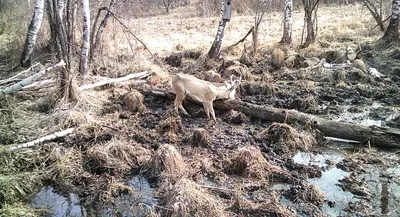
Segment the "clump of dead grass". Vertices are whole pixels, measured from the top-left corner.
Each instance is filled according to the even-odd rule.
[[[263,82],[259,81],[257,82],[243,82],[240,87],[241,93],[245,95],[265,95],[272,96],[279,90],[273,82]]]
[[[203,128],[198,128],[194,130],[190,140],[190,144],[193,146],[198,147],[208,147],[211,145],[212,139],[209,133]]]
[[[171,180],[175,180],[184,176],[187,172],[186,165],[181,155],[174,146],[167,144],[162,144],[148,162],[142,167],[141,172],[145,174],[149,178],[166,178]]]
[[[0,210],[0,216],[9,217],[36,217],[43,216],[44,213],[39,210],[33,208],[26,204],[20,203],[14,203],[12,204],[4,204],[4,205]]]
[[[208,70],[208,71],[203,72],[199,72],[195,75],[199,78],[210,82],[222,82],[222,80],[221,75],[212,70]]]
[[[245,122],[248,118],[242,112],[234,111],[236,110],[232,110],[226,114],[226,119],[228,123],[237,124],[241,124]]]
[[[172,53],[172,54],[165,58],[165,61],[170,65],[174,67],[180,67],[182,64],[183,57],[182,53]]]
[[[264,157],[259,149],[255,147],[251,146],[245,146],[237,151],[237,152],[232,158],[228,160],[226,169],[228,172],[237,174],[245,177],[262,179],[263,180],[268,180],[271,175],[272,171],[277,169],[277,167],[270,164]]]
[[[274,192],[270,193],[267,198],[265,198],[266,202],[256,203],[252,202],[248,200],[239,192],[235,196],[235,200],[234,204],[230,208],[236,213],[241,213],[245,216],[273,216],[288,217],[295,216],[295,213],[291,210],[287,208],[280,203],[278,195]]]
[[[278,123],[274,122],[274,123],[270,125],[267,129],[263,131],[258,135],[259,139],[271,142],[274,146],[274,147],[278,148],[282,151],[286,152],[290,152],[299,148],[307,149],[316,144],[316,139],[310,133],[306,132],[300,133],[294,128],[285,123]]]
[[[165,211],[162,216],[173,217],[191,217],[214,216],[223,217],[227,215],[224,212],[220,202],[218,202],[216,198],[201,189],[197,184],[190,180],[186,179],[182,179],[175,184],[172,188],[167,190],[163,197],[162,203],[165,204]]]
[[[158,126],[157,125],[157,130],[162,133],[168,138],[170,142],[176,142],[178,139],[178,133],[179,135],[182,131],[182,122],[179,116],[173,112],[172,111],[168,111],[167,116],[165,119],[161,120]]]
[[[307,202],[311,203],[317,206],[321,206],[323,204],[325,196],[313,185],[309,184],[302,184],[295,187],[292,187],[286,194],[290,200],[295,201],[301,200]]]
[[[23,172],[25,173],[20,173],[5,175],[0,175],[0,190],[4,197],[4,201],[7,203],[13,203],[25,199],[35,192],[37,188],[41,185],[43,178],[39,173],[31,172]]]
[[[233,75],[237,77],[241,76],[242,78],[243,79],[247,81],[253,81],[254,79],[252,74],[249,69],[245,66],[241,64],[239,65],[233,65],[229,67],[225,70],[224,75],[223,77],[228,79],[229,78]]]
[[[50,179],[57,182],[62,188],[68,190],[73,189],[75,183],[81,183],[86,178],[91,177],[90,173],[85,170],[83,166],[84,164],[83,155],[81,151],[77,149],[73,148],[65,148],[61,146],[56,146],[49,152],[49,161],[52,162],[48,167],[46,172],[49,178]]]
[[[129,144],[127,141],[113,140],[105,144],[98,144],[89,148],[87,151],[87,160],[91,171],[105,171],[109,170],[115,173],[124,173],[130,170],[135,167],[139,167],[149,160],[151,156],[151,151],[142,147],[137,144]]]
[[[143,103],[144,98],[142,94],[138,91],[136,90],[132,90],[124,95],[123,98],[123,103],[129,111],[133,112],[140,111],[138,112],[142,112],[146,111],[146,107]]]

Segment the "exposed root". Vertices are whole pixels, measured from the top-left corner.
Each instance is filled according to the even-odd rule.
[[[108,143],[96,145],[92,147],[87,150],[88,159],[88,163],[91,171],[98,171],[111,170],[114,174],[123,173],[127,172],[133,168],[138,168],[150,159],[151,155],[150,150],[144,148],[136,144],[129,143],[126,141],[113,140]]]
[[[271,125],[265,130],[260,133],[258,137],[264,141],[268,141],[272,142],[272,145],[277,148],[286,153],[298,149],[298,148],[307,149],[316,144],[316,139],[310,134],[306,132],[300,133],[294,128],[284,123],[276,123],[276,122]]]
[[[198,186],[192,180],[182,179],[174,185],[171,189],[167,189],[165,194],[163,196],[162,204],[165,204],[165,208],[163,216],[172,217],[193,217],[191,216],[200,217],[210,216],[222,217],[226,216],[220,203],[211,195],[205,192]]]
[[[186,174],[187,170],[186,165],[181,155],[174,146],[167,144],[162,144],[158,149],[152,157],[149,162],[145,164],[141,171],[143,173],[149,178],[166,178],[171,180],[175,180],[182,177]]]

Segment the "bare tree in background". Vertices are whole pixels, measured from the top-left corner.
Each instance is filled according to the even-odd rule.
[[[161,2],[167,13],[169,13],[170,8],[173,2],[173,0],[161,0]]]
[[[285,0],[284,17],[284,29],[283,36],[280,42],[281,43],[286,44],[290,44],[292,41],[292,14],[293,4],[293,0]]]
[[[391,41],[399,38],[399,26],[400,8],[400,0],[393,0],[392,5],[392,12],[390,21],[385,33],[382,39],[385,40]]]
[[[89,0],[82,0],[82,12],[83,20],[82,24],[83,28],[83,32],[81,50],[81,55],[80,60],[79,71],[81,75],[86,75],[88,70],[89,55],[90,39],[90,17]]]
[[[214,59],[218,58],[220,54],[222,43],[223,38],[224,36],[224,32],[226,25],[226,23],[227,21],[223,19],[224,7],[225,0],[222,0],[222,7],[220,13],[220,20],[216,36],[211,48],[210,49],[208,53],[208,57]]]
[[[256,2],[253,2],[252,4],[255,11],[254,22],[254,29],[252,33],[253,41],[253,54],[254,56],[257,52],[258,44],[258,37],[259,27],[263,20],[265,13],[269,6],[269,0],[252,0]]]
[[[34,48],[36,43],[37,34],[40,28],[42,21],[43,18],[44,0],[36,0],[34,12],[31,22],[29,26],[27,35],[23,52],[21,57],[20,64],[24,67],[30,66],[31,64],[32,57]]]
[[[304,8],[305,15],[304,20],[304,24],[306,28],[306,38],[304,43],[303,44],[304,29],[303,27],[302,42],[302,47],[307,47],[312,43],[315,41],[318,29],[317,22],[317,11],[319,4],[320,0],[301,0],[303,4]]]

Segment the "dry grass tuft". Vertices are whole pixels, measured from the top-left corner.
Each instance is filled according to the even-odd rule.
[[[234,157],[229,160],[227,166],[226,170],[229,172],[244,176],[245,177],[262,179],[263,180],[268,180],[271,174],[272,170],[276,170],[276,166],[271,165],[264,157],[259,149],[255,147],[251,146],[246,146],[238,150]]]
[[[321,206],[323,204],[325,196],[313,185],[309,184],[302,184],[295,187],[292,187],[286,194],[290,200],[295,201],[301,200],[307,202],[309,202],[317,206]]]
[[[174,67],[180,67],[182,64],[183,57],[182,53],[172,53],[171,55],[165,58],[166,63]]]
[[[49,178],[57,182],[63,189],[68,190],[74,187],[75,183],[81,183],[86,178],[91,177],[91,174],[84,170],[83,163],[84,165],[83,155],[81,151],[77,149],[73,148],[65,148],[61,146],[56,146],[50,151],[49,158],[50,162],[52,162],[48,167],[46,172]]]
[[[168,144],[164,144],[160,146],[156,152],[151,158],[144,166],[141,171],[149,178],[165,178],[175,180],[182,177],[186,174],[187,170],[186,165],[181,155],[174,146]]]
[[[201,128],[196,128],[198,129],[195,129],[190,140],[191,145],[197,147],[208,147],[211,145],[212,139],[209,133],[205,129]]]
[[[197,217],[214,216],[223,217],[227,215],[224,212],[220,202],[218,202],[216,198],[201,189],[197,184],[190,180],[186,179],[182,179],[175,184],[172,188],[167,190],[163,197],[162,203],[165,204],[165,212],[162,216],[173,217]]]
[[[222,82],[222,80],[221,75],[212,70],[210,70],[203,72],[199,71],[196,75],[196,77],[201,78],[199,79],[205,80],[211,82],[220,82],[218,83]]]
[[[282,67],[285,60],[285,52],[278,48],[275,48],[271,54],[271,62],[272,66],[276,69],[278,69]]]
[[[40,210],[35,209],[30,206],[26,204],[18,203],[15,203],[11,204],[4,204],[4,205],[0,210],[0,216],[9,217],[35,217],[44,216],[45,213]]]
[[[167,133],[175,134],[183,132],[182,131],[182,123],[180,117],[177,115],[173,113],[175,112],[168,111],[167,118],[161,121],[160,122],[158,127],[157,125],[157,128],[160,132]]]
[[[41,185],[43,177],[39,173],[26,172],[20,173],[9,175],[0,175],[0,193],[4,201],[0,201],[0,203],[9,203],[11,204],[20,200],[24,200],[30,196]]]
[[[123,97],[123,103],[129,111],[133,112],[140,111],[138,112],[143,112],[147,110],[147,109],[143,103],[144,98],[142,94],[138,91],[137,90],[133,90],[130,92],[126,93]]]
[[[128,144],[128,142],[116,140],[114,140],[104,144],[99,144],[92,147],[87,150],[88,163],[90,167],[91,171],[99,171],[110,170],[114,173],[124,173],[129,171],[135,167],[139,167],[149,160],[151,156],[151,151],[142,147],[137,144]]]
[[[278,89],[273,82],[263,82],[257,81],[259,82],[243,82],[240,86],[240,92],[245,95],[251,96],[252,95],[263,95],[274,96]]]
[[[266,199],[265,197],[266,202],[257,203],[251,202],[244,197],[243,195],[239,194],[235,194],[235,201],[231,208],[237,213],[242,213],[243,216],[252,216],[256,217],[267,216],[273,216],[288,217],[295,216],[295,213],[284,206],[280,202],[278,197],[275,192],[271,192]]]
[[[234,65],[230,66],[226,69],[223,77],[227,79],[228,79],[233,75],[237,77],[242,76],[242,79],[249,81],[253,81],[254,79],[252,74],[249,69],[245,66],[241,64],[239,65]]]
[[[274,147],[278,148],[285,152],[290,152],[299,148],[307,149],[316,144],[316,139],[310,134],[306,132],[300,133],[294,128],[284,123],[278,123],[274,122],[274,123],[270,125],[267,129],[261,132],[258,137],[263,140],[269,141],[273,143]]]
[[[237,124],[241,124],[245,122],[246,122],[247,118],[242,112],[238,112],[238,111],[231,110],[228,114],[227,112],[226,118],[228,123]]]

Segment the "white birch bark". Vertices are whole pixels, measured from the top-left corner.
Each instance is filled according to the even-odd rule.
[[[26,67],[31,65],[31,61],[34,48],[36,41],[37,35],[41,25],[43,17],[44,0],[36,0],[34,12],[31,22],[29,26],[24,49],[21,57],[21,61],[20,62],[22,66]]]
[[[81,75],[85,75],[87,74],[88,66],[89,53],[90,39],[90,17],[89,0],[82,0],[82,5],[83,25],[83,33],[81,50],[80,65],[79,70]]]
[[[57,5],[58,10],[60,18],[61,23],[63,23],[65,15],[65,0],[58,0]]]
[[[293,0],[285,0],[284,19],[284,30],[283,37],[281,41],[283,43],[291,43],[292,39],[292,16]]]
[[[23,88],[24,87],[32,83],[37,80],[48,72],[65,66],[65,62],[63,61],[62,61],[54,65],[31,76],[19,82],[4,89],[0,89],[0,97],[7,94],[12,93]]]
[[[220,13],[220,20],[216,36],[212,46],[208,53],[208,57],[214,59],[219,57],[222,44],[222,40],[224,36],[224,32],[226,25],[226,21],[224,20],[223,19],[224,6],[225,0],[223,0],[222,3],[222,5]]]

